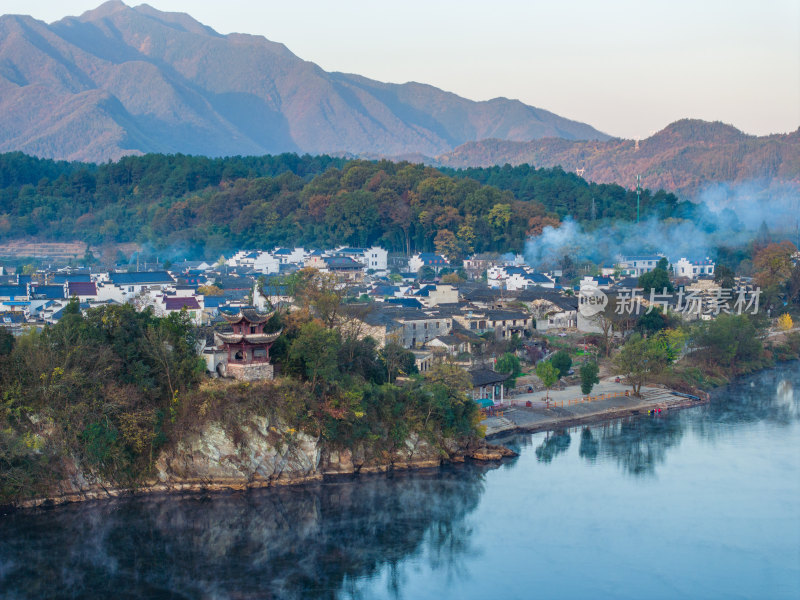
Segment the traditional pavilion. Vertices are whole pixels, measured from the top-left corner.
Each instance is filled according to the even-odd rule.
[[[233,329],[233,333],[217,333],[223,346],[223,352],[227,354],[226,376],[248,381],[263,379],[272,379],[274,373],[269,354],[270,348],[280,335],[281,331],[265,334],[263,330],[266,323],[274,313],[260,313],[253,309],[240,309],[239,314],[231,315],[222,313],[223,318],[230,323]]]
[[[508,373],[498,373],[493,370],[484,368],[481,368],[469,371],[473,387],[473,399],[478,400],[485,399],[490,400],[492,404],[503,403],[504,399],[505,382],[512,376]]]

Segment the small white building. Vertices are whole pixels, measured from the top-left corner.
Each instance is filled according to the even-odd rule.
[[[191,321],[196,325],[202,325],[204,316],[202,302],[202,296],[160,296],[153,305],[156,315],[161,316],[168,316],[174,312],[179,312],[185,309]]]
[[[124,293],[133,295],[137,294],[143,290],[160,290],[168,286],[174,285],[175,281],[169,273],[165,271],[156,271],[152,272],[112,272],[108,274],[106,280],[110,283],[120,288]],[[98,277],[99,283],[102,277]]]
[[[588,288],[594,288],[604,290],[608,290],[615,283],[611,278],[603,276],[595,276],[597,277],[587,276],[580,280],[579,284],[581,290]]]
[[[327,252],[324,255],[338,257],[346,257],[362,264],[365,269],[377,272],[384,272],[388,270],[388,251],[378,246],[373,246],[369,248],[360,248],[343,246]],[[306,262],[310,259],[307,255]]]
[[[629,276],[638,277],[645,273],[649,272],[656,268],[658,262],[665,256],[661,255],[645,255],[641,256],[632,256],[624,257],[618,262],[617,266],[624,275]]]
[[[271,254],[278,260],[279,264],[285,265],[288,264],[302,265],[307,256],[306,251],[302,248],[296,248],[292,249],[284,248],[276,248]]]
[[[695,279],[701,276],[714,276],[715,262],[708,257],[701,259],[688,259],[683,257],[673,264],[674,273],[678,277],[685,277]]]
[[[454,304],[458,303],[459,296],[458,291],[453,285],[443,285],[439,284],[434,286],[426,286],[425,295],[421,295],[413,294],[420,302],[426,306],[431,307],[437,306],[441,304]]]
[[[97,287],[95,282],[67,282],[67,294],[69,298],[77,298],[79,302],[86,302],[97,301],[98,299]]]
[[[611,277],[615,275],[616,270],[616,266],[613,264],[603,264],[600,268],[600,272],[601,276],[606,277]]]
[[[267,252],[260,252],[258,256],[254,261],[252,267],[256,271],[265,274],[275,274],[279,272],[280,268],[280,262],[271,254]]]
[[[364,258],[367,268],[377,272],[388,271],[388,251],[378,246],[374,246],[364,250]]]
[[[436,272],[449,265],[449,261],[440,255],[433,253],[416,253],[408,262],[409,271],[417,274],[422,267],[428,267],[432,269]]]
[[[261,273],[268,274],[278,273],[280,269],[280,261],[269,252],[261,251],[239,251],[227,261],[227,265],[231,267],[245,267]]]
[[[134,292],[126,292],[119,286],[109,282],[104,282],[98,281],[96,285],[96,300],[102,302],[115,302],[120,304],[124,304],[128,298],[135,296]]]
[[[496,266],[487,269],[487,283],[490,288],[514,291],[522,290],[537,286],[552,289],[556,286],[554,281],[548,277],[540,273],[535,272],[528,267],[514,266]]]

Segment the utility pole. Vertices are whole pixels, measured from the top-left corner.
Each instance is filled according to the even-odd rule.
[[[641,185],[640,187],[641,176],[637,173],[636,180],[637,184],[636,188],[637,200],[637,225],[640,221],[640,207]]]

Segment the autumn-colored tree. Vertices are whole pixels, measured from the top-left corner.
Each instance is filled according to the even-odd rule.
[[[337,324],[343,302],[350,292],[350,287],[347,283],[342,281],[333,273],[324,273],[312,268],[305,268],[296,273],[296,280],[293,284],[295,296],[299,304],[314,313],[316,317],[320,319],[326,327],[331,328]]]
[[[223,290],[219,287],[215,285],[211,284],[212,285],[205,285],[197,287],[197,293],[201,295],[208,296],[219,296],[223,295]]]
[[[434,246],[437,252],[452,261],[462,258],[462,254],[460,245],[455,235],[449,229],[441,229],[436,235],[434,242]]]
[[[475,222],[476,220],[474,216],[468,216],[465,220],[465,222],[460,225],[457,231],[457,237],[461,244],[465,254],[473,253],[476,236],[474,229]]]
[[[487,216],[487,219],[494,228],[502,230],[509,224],[512,215],[511,210],[511,206],[508,204],[497,204],[492,207]]]
[[[558,219],[546,216],[534,216],[528,220],[528,224],[527,235],[532,236],[536,236],[541,235],[545,227],[551,227],[556,228],[560,226],[560,222]]]
[[[463,369],[456,365],[444,362],[440,362],[435,365],[429,371],[425,373],[425,379],[432,383],[439,384],[450,390],[462,392],[471,389],[472,383],[469,374]]]
[[[792,255],[797,252],[797,248],[789,240],[778,243],[771,243],[758,252],[754,257],[755,279],[757,285],[764,289],[782,284],[790,278],[793,266]]]
[[[447,273],[441,277],[441,282],[447,284],[456,284],[461,283],[465,281],[458,273],[454,272],[452,273]]]
[[[788,331],[793,328],[793,322],[792,318],[788,313],[784,313],[778,317],[777,322],[779,330]]]

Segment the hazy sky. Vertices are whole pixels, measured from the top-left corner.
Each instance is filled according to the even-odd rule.
[[[301,58],[317,63],[326,70],[350,72],[389,82],[421,81],[478,101],[503,95],[590,124],[610,134],[625,137],[645,137],[683,116],[724,121],[752,134],[794,131],[800,124],[800,1],[796,0],[491,0],[406,0],[402,2],[367,0],[281,0],[148,0],[158,10],[186,12],[222,33],[239,32],[260,34],[284,44]],[[96,7],[101,0],[0,0],[1,13],[27,13],[48,22]]]

